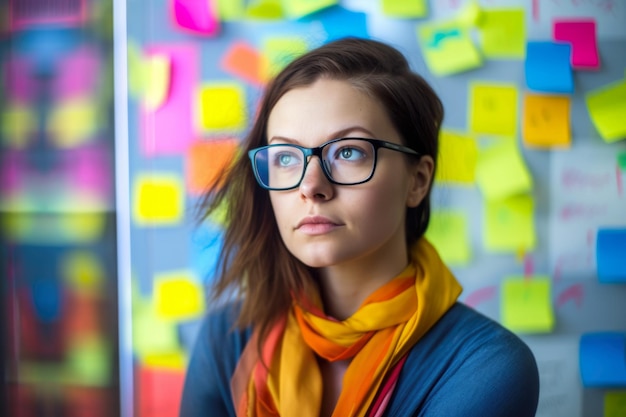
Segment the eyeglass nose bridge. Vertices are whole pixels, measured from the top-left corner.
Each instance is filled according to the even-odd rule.
[[[331,168],[323,157],[323,149],[325,145],[321,147],[311,148],[301,148],[305,156],[305,163],[303,168],[302,176],[298,187],[306,174],[307,169],[311,159],[313,156],[317,156],[324,175],[329,182],[335,184],[336,182],[332,179],[331,174]]]

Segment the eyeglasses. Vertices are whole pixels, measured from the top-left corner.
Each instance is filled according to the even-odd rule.
[[[412,149],[395,143],[380,140],[365,138],[339,138],[327,142],[316,148],[308,148],[293,144],[274,144],[250,150],[248,153],[256,179],[260,186],[268,190],[289,190],[298,187],[304,177],[311,156],[317,156],[327,179],[333,184],[342,185],[354,185],[364,183],[372,179],[376,166],[378,149],[384,148],[411,155],[420,156],[420,154]]]

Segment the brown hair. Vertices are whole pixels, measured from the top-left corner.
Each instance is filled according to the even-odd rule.
[[[405,144],[422,155],[430,155],[436,163],[439,130],[443,117],[443,107],[437,95],[422,77],[412,72],[406,59],[399,51],[379,41],[354,38],[346,38],[328,43],[301,56],[290,63],[268,84],[253,125],[242,145],[242,151],[229,170],[222,174],[221,188],[208,193],[202,203],[205,217],[226,204],[225,232],[222,251],[212,295],[217,300],[228,294],[234,294],[242,301],[238,324],[244,326],[253,325],[258,327],[262,341],[272,322],[291,307],[291,293],[310,290],[315,286],[314,271],[292,256],[281,240],[267,191],[257,185],[247,154],[250,150],[267,144],[266,132],[269,115],[278,100],[287,92],[295,88],[309,85],[322,77],[348,81],[355,87],[380,101]],[[430,215],[430,186],[428,193],[418,207],[406,209],[406,239],[409,247],[425,233]]]

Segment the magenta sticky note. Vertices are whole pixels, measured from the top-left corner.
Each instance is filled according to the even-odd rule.
[[[555,41],[560,41],[570,43],[572,47],[571,62],[573,68],[581,70],[588,69],[596,69],[600,67],[599,56],[597,47],[596,26],[596,22],[592,19],[582,19],[580,20],[555,20],[553,23],[553,37]]]
[[[219,31],[219,21],[215,13],[214,0],[171,0],[171,11],[173,20],[179,29],[196,34],[200,34],[209,36],[216,35]]]
[[[87,147],[87,146],[68,151],[65,154],[62,168],[67,178],[69,188],[73,190],[87,192],[93,195],[107,199],[112,197],[112,179],[113,177],[110,151],[104,146],[95,145]]]
[[[156,109],[150,109],[143,106],[140,109],[140,133],[141,149],[144,155],[148,156],[165,155],[184,155],[195,136],[193,117],[193,104],[194,90],[199,81],[199,54],[196,46],[192,44],[154,44],[146,48],[146,55],[163,54],[169,56],[171,64],[170,85],[169,93],[165,102]]]
[[[95,47],[87,46],[83,46],[70,53],[64,59],[59,60],[58,69],[53,86],[53,95],[60,99],[64,99],[81,96],[91,96],[97,93],[102,79],[101,72],[103,65],[101,56]]]

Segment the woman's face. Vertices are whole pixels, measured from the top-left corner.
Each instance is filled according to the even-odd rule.
[[[405,215],[407,206],[416,207],[425,194],[431,177],[424,176],[419,164],[410,164],[404,154],[388,149],[379,149],[376,169],[372,179],[365,183],[356,185],[334,185],[326,179],[317,156],[312,156],[299,188],[286,191],[270,191],[271,202],[282,239],[288,250],[304,264],[316,268],[356,265],[370,265],[378,267],[384,263],[397,261],[399,256],[406,262]],[[267,130],[268,144],[291,143],[307,147],[316,147],[332,139],[347,137],[361,137],[378,139],[401,144],[400,136],[393,126],[380,102],[355,88],[344,80],[320,79],[311,85],[291,90],[282,96],[270,113]]]

